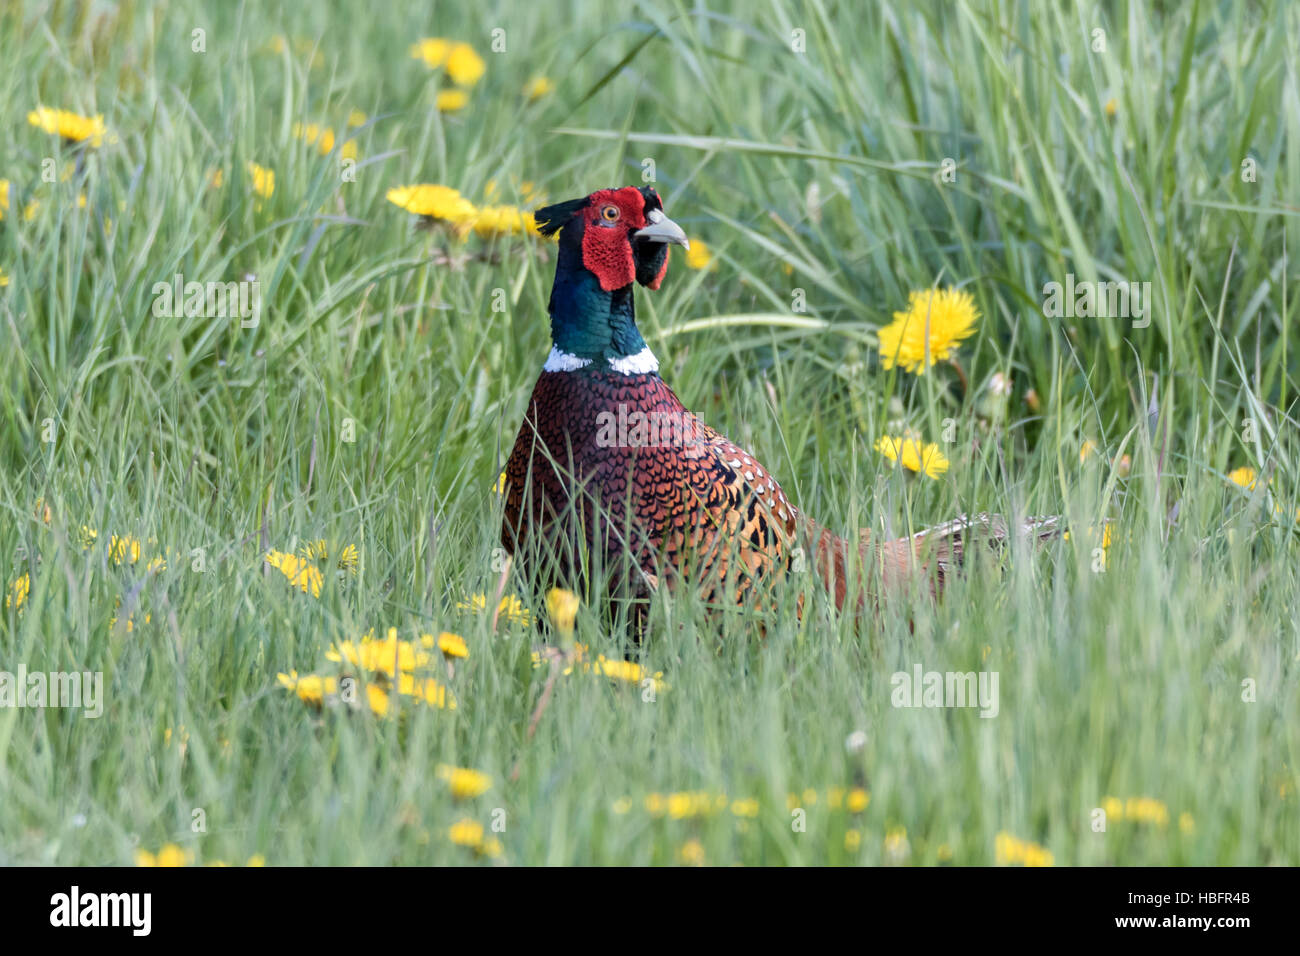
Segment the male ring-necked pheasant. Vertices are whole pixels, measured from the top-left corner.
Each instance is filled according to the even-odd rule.
[[[603,566],[616,596],[642,601],[658,585],[694,588],[708,604],[738,603],[761,610],[778,600],[804,601],[799,587],[780,587],[804,554],[812,554],[811,568],[840,608],[858,611],[877,605],[880,596],[922,584],[936,594],[973,535],[998,543],[1008,536],[1006,521],[997,516],[963,517],[907,538],[874,542],[865,534],[854,544],[818,526],[794,507],[770,473],[752,455],[694,417],[659,375],[659,363],[636,328],[633,283],[657,290],[667,271],[669,245],[690,246],[683,230],[666,216],[659,196],[651,187],[607,189],[538,210],[534,218],[544,236],[559,232],[557,266],[549,306],[553,347],[538,378],[506,468],[503,545],[534,580],[571,583]],[[1056,532],[1056,518],[1025,521],[1021,532],[1045,539]]]

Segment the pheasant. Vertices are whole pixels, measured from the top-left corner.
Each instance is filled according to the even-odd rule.
[[[657,290],[666,275],[670,245],[690,246],[684,231],[666,215],[659,195],[650,187],[622,187],[542,208],[533,215],[542,235],[559,234],[556,272],[548,307],[553,345],[536,383],[505,470],[502,544],[536,584],[580,582],[603,569],[614,600],[631,600],[640,609],[653,589],[694,588],[707,605],[738,604],[761,612],[792,598],[802,614],[805,593],[786,584],[806,563],[840,609],[863,614],[884,598],[923,586],[936,596],[973,536],[996,544],[1008,538],[1007,522],[998,516],[963,517],[907,538],[875,542],[865,533],[853,543],[821,527],[794,507],[770,472],[752,455],[691,414],[659,375],[659,363],[636,327],[633,284]],[[1022,524],[1022,533],[1043,539],[1056,534],[1056,518],[1035,518]]]

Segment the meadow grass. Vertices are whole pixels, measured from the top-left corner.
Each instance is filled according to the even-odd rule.
[[[0,707],[0,863],[117,864],[172,843],[198,861],[334,864],[999,863],[999,833],[1043,847],[1057,864],[1300,863],[1300,749],[1296,302],[1287,250],[1299,248],[1300,11],[1288,3],[573,3],[565,15],[528,3],[414,5],[411,10],[310,0],[300,4],[17,4],[0,15],[0,177],[12,182],[0,231],[1,309],[8,373],[0,377],[0,551],[7,586],[26,575],[31,592],[0,615],[0,669],[103,671],[105,714]],[[546,242],[421,231],[384,193],[407,182],[444,182],[478,203],[493,180],[503,202],[521,202],[524,181],[555,201],[642,179],[648,159],[671,216],[714,253],[710,269],[688,269],[677,254],[660,292],[638,292],[640,326],[683,402],[762,460],[798,506],[832,528],[901,535],[967,511],[1067,515],[1070,540],[974,563],[940,603],[904,602],[859,625],[816,596],[800,622],[789,605],[763,619],[657,595],[640,663],[665,681],[658,692],[577,672],[560,678],[531,739],[527,731],[548,674],[530,659],[546,629],[476,611],[468,599],[496,588],[501,503],[493,489],[549,343],[545,309],[554,259]],[[447,676],[456,710],[401,703],[399,715],[307,706],[276,682],[279,672],[334,673],[329,645],[387,629],[463,635],[471,653]],[[881,368],[874,334],[917,288],[962,285],[983,313],[958,362],[920,377]],[[228,318],[155,316],[155,285],[179,273],[198,282],[257,277],[263,309],[255,329]],[[1045,316],[1043,285],[1066,277],[1152,283],[1151,322]],[[892,673],[997,671],[999,712],[892,707]],[[434,108],[445,78],[406,53],[422,35],[469,41],[488,66],[459,113]],[[355,574],[324,567],[320,596],[301,593],[261,559],[317,540],[358,547]],[[102,115],[114,138],[81,158],[26,120],[38,103]],[[935,481],[893,470],[871,445],[903,424],[940,443],[952,467]],[[292,134],[298,121],[342,128],[358,109],[356,177]],[[576,639],[615,661],[629,651],[625,635],[584,605]],[[490,774],[488,792],[458,803],[435,772],[444,763]],[[501,843],[494,857],[452,843],[448,828],[468,817]],[[274,194],[254,196],[248,162],[275,170]],[[111,535],[139,541],[140,559],[115,561]],[[556,88],[532,103],[521,90],[537,74]],[[1241,465],[1261,474],[1253,491],[1226,480]],[[989,393],[994,372],[1015,383],[1004,401]]]

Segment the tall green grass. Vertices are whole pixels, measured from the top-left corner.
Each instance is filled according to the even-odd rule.
[[[405,12],[335,4],[18,5],[0,16],[0,175],[13,183],[0,231],[0,323],[10,371],[0,378],[0,554],[7,584],[28,573],[31,594],[0,617],[0,669],[103,671],[108,709],[98,721],[67,710],[0,709],[0,863],[119,863],[173,841],[204,862],[449,863],[476,859],[446,836],[456,819],[504,820],[503,859],[512,863],[993,863],[998,832],[1040,843],[1064,864],[1300,863],[1297,504],[1295,250],[1300,16],[1289,4],[774,3],[576,3],[567,19],[530,4],[418,5]],[[642,663],[669,685],[655,696],[577,673],[560,679],[531,739],[527,732],[547,675],[529,659],[544,632],[459,606],[495,586],[500,504],[492,489],[548,346],[549,247],[528,241],[456,243],[413,226],[383,195],[394,184],[442,181],[477,201],[493,179],[508,202],[528,180],[557,200],[640,179],[649,158],[671,215],[716,255],[707,272],[674,261],[662,290],[638,295],[642,329],[684,402],[761,459],[802,509],[835,528],[901,535],[968,510],[1067,514],[1070,541],[974,564],[941,603],[897,606],[859,627],[816,598],[800,623],[786,606],[759,631],[747,615],[708,616],[691,599],[657,597]],[[329,643],[388,628],[462,633],[472,652],[452,677],[456,711],[409,708],[396,720],[306,707],[275,683],[277,672],[326,670]],[[880,369],[873,331],[932,283],[968,288],[984,316],[958,360],[920,379]],[[153,287],[178,273],[201,282],[258,277],[261,324],[153,316]],[[1044,316],[1043,285],[1066,277],[1152,283],[1152,323]],[[1000,714],[891,707],[891,674],[924,670],[999,672]],[[469,40],[488,66],[461,114],[432,108],[440,81],[405,52],[420,35]],[[25,120],[37,103],[102,114],[117,138],[87,158],[84,175],[42,182],[43,159],[61,173],[74,157]],[[319,539],[360,547],[356,576],[327,574],[319,600],[293,591],[260,557]],[[906,424],[938,442],[950,418],[949,472],[938,481],[908,479],[871,450],[877,436]],[[367,112],[355,182],[291,134],[295,121],[342,126],[352,109]],[[434,774],[437,764],[472,766],[493,775],[489,793],[457,805]],[[645,797],[685,790],[727,795],[713,815],[672,820]],[[1106,797],[1162,800],[1168,823],[1092,822]],[[628,648],[589,607],[578,616],[578,640],[615,659]],[[259,201],[246,179],[249,160],[275,169],[275,194]],[[114,533],[143,542],[142,562],[117,565],[108,548]],[[996,371],[1015,382],[1004,411],[990,405],[986,385]],[[835,787],[871,793],[863,813],[833,808]],[[520,91],[541,72],[557,90],[531,105]],[[1253,493],[1224,480],[1244,464],[1262,474]],[[1113,540],[1100,571],[1093,549],[1107,519]],[[729,802],[756,798],[757,817],[736,817]],[[145,560],[171,551],[165,571],[145,574]]]

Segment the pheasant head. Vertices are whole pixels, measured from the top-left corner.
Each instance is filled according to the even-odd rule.
[[[690,245],[681,227],[666,217],[658,192],[648,187],[625,187],[597,191],[587,196],[542,208],[533,214],[542,235],[559,234],[559,250],[554,284],[548,308],[554,348],[548,366],[555,362],[572,369],[590,364],[639,367],[654,361],[636,326],[632,289],[634,282],[656,290],[666,274],[669,244]]]

